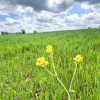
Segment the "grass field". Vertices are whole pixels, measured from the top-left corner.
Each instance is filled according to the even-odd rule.
[[[67,96],[66,92],[56,79],[56,78],[52,76],[43,68],[36,66],[36,59],[43,56],[49,63],[50,64],[46,67],[52,72],[52,65],[47,53],[45,51],[46,46],[48,45],[52,45],[53,47],[54,52],[53,53],[55,66],[56,66],[57,73],[59,77],[66,87],[68,90],[75,66],[73,59],[77,54],[81,54],[83,58],[83,61],[78,64],[78,68],[74,79],[72,85],[72,89],[76,91],[75,93],[70,93],[71,99],[72,100],[100,100],[100,29],[85,29],[83,30],[61,31],[56,32],[52,32],[32,34],[24,34],[26,35],[19,34],[0,36],[0,100],[67,100]]]

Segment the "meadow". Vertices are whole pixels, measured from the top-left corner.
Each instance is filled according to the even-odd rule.
[[[77,30],[50,32],[31,34],[16,34],[10,35],[0,36],[0,100],[67,100],[67,96],[66,92],[59,82],[42,67],[38,66],[36,66],[36,59],[39,57],[45,57],[45,58],[49,63],[48,67],[46,68],[52,72],[52,67],[51,61],[46,52],[46,46],[48,45],[52,45],[54,51],[53,52],[54,62],[56,69],[58,75],[60,79],[66,87],[68,90],[75,66],[73,59],[76,55],[81,54],[83,58],[83,62],[82,60],[78,65],[77,71],[74,79],[72,85],[72,89],[76,91],[77,92],[70,93],[71,99],[72,100],[100,100],[100,29],[83,29],[81,30]]]

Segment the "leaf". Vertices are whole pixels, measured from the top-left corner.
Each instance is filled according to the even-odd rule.
[[[28,77],[25,81],[25,83],[27,83],[29,79]]]
[[[68,91],[72,93],[73,93],[77,91],[71,89],[71,90]]]

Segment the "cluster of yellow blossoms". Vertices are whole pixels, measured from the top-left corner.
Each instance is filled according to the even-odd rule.
[[[48,53],[52,53],[53,51],[53,47],[50,45],[49,44],[46,48],[46,52]]]
[[[74,61],[78,63],[83,60],[83,57],[80,55],[78,55],[74,58],[73,59]]]
[[[41,58],[37,58],[36,66],[37,65],[38,65],[42,67],[47,66],[49,64],[48,61],[46,61],[44,57],[39,57]]]
[[[49,64],[48,61],[46,61],[44,57],[41,57],[37,59],[36,65],[42,66],[40,67],[47,66]],[[50,45],[49,44],[46,48],[46,52],[50,54],[54,53],[53,52],[53,47]],[[80,55],[78,55],[74,58],[73,59],[74,61],[78,63],[81,61],[82,61],[83,57]]]
[[[42,67],[47,66],[49,64],[48,61],[46,61],[44,57],[41,57],[37,59],[36,65],[38,65]],[[49,44],[46,48],[46,52],[52,54],[53,50],[53,47],[50,45]]]

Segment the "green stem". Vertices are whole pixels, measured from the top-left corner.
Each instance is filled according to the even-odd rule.
[[[69,88],[70,91],[72,84],[72,83],[75,76],[75,75],[77,68],[77,62],[76,65],[73,75]]]
[[[45,66],[46,71],[52,75],[55,76],[52,72],[50,72]]]
[[[57,75],[57,71],[56,73],[55,66],[53,60],[53,55],[52,54],[50,55],[53,66],[53,70],[54,70],[56,77]]]
[[[68,91],[65,86],[59,78],[55,69],[55,66],[53,60],[53,55],[50,55],[53,66],[54,71],[57,79],[59,82],[63,87],[67,93],[68,95],[68,100],[71,100],[70,95]]]
[[[57,75],[57,79],[59,82],[63,87],[67,93],[68,95],[68,100],[71,100],[70,95],[68,91],[65,86],[59,78]]]

